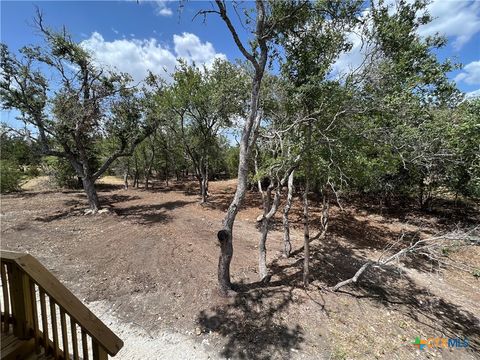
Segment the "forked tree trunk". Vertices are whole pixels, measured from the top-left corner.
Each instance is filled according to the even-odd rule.
[[[219,291],[222,296],[229,296],[235,294],[230,279],[230,265],[233,254],[233,227],[236,216],[244,199],[247,188],[248,178],[248,160],[250,153],[252,144],[255,144],[256,131],[259,125],[261,117],[257,112],[260,83],[260,79],[255,79],[253,84],[252,97],[252,102],[253,107],[249,118],[245,123],[240,144],[238,174],[238,178],[236,191],[233,199],[230,204],[223,222],[223,229],[219,231],[218,236],[221,250],[219,258],[218,271],[218,275]],[[252,131],[255,133],[251,136]]]
[[[91,211],[94,213],[98,212],[99,208],[100,208],[99,203],[99,202],[96,190],[94,180],[89,177],[90,176],[86,176],[82,178],[82,181],[83,187],[87,195],[87,196]]]
[[[243,46],[234,27],[227,13],[226,6],[222,1],[216,1],[220,16],[226,24],[234,39],[237,46],[250,63],[251,62],[255,69],[255,73],[252,82],[249,114],[243,126],[239,149],[239,157],[237,186],[233,200],[230,204],[223,222],[223,229],[219,231],[218,238],[220,242],[221,252],[219,257],[218,274],[219,290],[221,294],[225,296],[232,295],[234,292],[231,286],[230,275],[230,265],[233,253],[233,227],[236,216],[243,202],[247,188],[248,178],[248,162],[251,150],[256,141],[256,135],[261,117],[258,113],[261,83],[268,58],[268,48],[267,43],[269,39],[265,31],[266,14],[264,5],[261,1],[257,0],[256,5],[257,10],[256,15],[256,33],[255,37],[258,42],[259,48],[258,58],[255,54],[249,53]]]
[[[289,213],[291,208],[293,195],[293,190],[294,170],[289,176],[288,181],[288,190],[286,202],[283,213],[283,218],[284,238],[283,236],[284,242],[284,255],[287,259],[290,256],[291,250],[290,232],[289,217]]]

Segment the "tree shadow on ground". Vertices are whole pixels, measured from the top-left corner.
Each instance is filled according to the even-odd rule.
[[[100,195],[100,201],[102,205],[110,206],[114,206],[119,203],[136,200],[139,200],[140,198],[139,196],[119,194],[115,193],[116,194],[108,195]]]
[[[88,209],[88,204],[85,193],[72,192],[74,196],[72,199],[64,200],[61,210],[57,210],[41,216],[34,218],[35,221],[46,222],[46,223],[61,219],[67,218],[67,217],[83,215],[85,210]],[[110,195],[101,195],[99,199],[102,207],[111,208],[118,203],[130,201],[139,199],[139,197],[135,196],[116,194]]]
[[[50,190],[40,190],[36,191],[26,190],[21,190],[9,193],[3,194],[1,196],[7,199],[10,198],[14,198],[25,199],[32,198],[43,195],[54,194],[79,194],[83,193],[83,190],[75,189],[52,189]]]
[[[211,193],[206,204],[204,206],[214,209],[225,211],[227,210],[234,196],[234,190],[229,189],[225,190],[218,190]],[[240,209],[249,208],[259,208],[258,216],[262,213],[262,201],[259,193],[257,192],[248,191],[245,195],[242,205]]]
[[[371,196],[357,194],[348,196],[348,204],[356,209],[366,211],[371,214],[383,215],[388,220],[393,221],[409,222],[414,224],[421,225],[427,221],[434,221],[437,225],[442,225],[446,226],[454,224],[462,226],[468,226],[476,224],[480,221],[480,212],[478,206],[478,202],[462,200],[457,201],[450,199],[439,197],[432,198],[429,208],[422,209],[419,207],[417,199],[406,197],[405,196],[392,199],[388,206]]]
[[[152,193],[165,192],[183,192],[184,196],[200,195],[200,192],[198,182],[189,180],[181,181],[170,181],[168,187],[163,180],[161,181],[156,180],[151,182],[149,187],[147,188],[143,185],[139,187],[133,188],[139,191],[143,191]]]
[[[292,293],[292,289],[263,289],[259,288],[248,292],[239,292],[229,304],[202,311],[198,316],[197,321],[204,331],[214,331],[227,339],[220,356],[227,358],[260,360],[265,359],[290,359],[292,351],[298,350],[300,345],[304,340],[304,334],[299,325],[291,327],[285,324],[282,318],[284,312],[291,304],[295,302]]]
[[[97,182],[95,185],[97,191],[106,192],[118,191],[124,189],[124,185],[107,183],[101,183]]]
[[[432,336],[437,336],[441,334],[446,337],[468,339],[470,344],[469,349],[480,352],[480,319],[474,314],[442,297],[437,296],[429,292],[427,288],[421,287],[403,270],[394,266],[386,266],[382,268],[371,268],[365,272],[357,284],[343,288],[340,292],[346,293],[358,298],[367,298],[380,306],[386,306],[407,316],[426,327],[430,328]],[[311,245],[311,262],[310,273],[313,284],[320,291],[332,286],[341,281],[352,277],[355,273],[368,259],[360,256],[342,243],[332,240]],[[303,288],[303,249],[292,252],[292,259],[285,264],[281,259],[275,261],[271,264],[270,269],[273,275],[268,287],[276,287]]]
[[[387,306],[395,305],[395,310],[409,317],[416,322],[430,329],[429,333],[434,337],[440,334],[444,337],[467,339],[469,343],[469,350],[480,352],[480,320],[476,315],[445,299],[431,294],[426,288],[420,287],[402,271],[393,266],[382,271],[377,271],[374,275],[372,271],[354,290],[352,295],[358,298],[368,298],[380,305]]]
[[[165,223],[172,219],[172,218],[169,212],[177,208],[193,203],[193,201],[172,201],[164,203],[151,205],[137,205],[122,207],[115,207],[114,210],[116,214],[130,220],[132,220],[139,224],[146,225],[152,225],[156,223]]]

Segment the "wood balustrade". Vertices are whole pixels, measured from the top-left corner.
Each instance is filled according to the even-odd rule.
[[[31,255],[15,252],[1,251],[1,277],[2,295],[0,300],[2,313],[1,318],[2,343],[6,339],[14,343],[13,337],[18,341],[22,341],[22,346],[15,349],[11,345],[10,350],[17,353],[11,354],[10,358],[24,358],[29,353],[33,352],[39,355],[47,355],[52,359],[73,360],[85,359],[102,360],[114,355],[123,347],[123,342],[101,321],[53,275]],[[2,359],[9,358],[4,350],[2,344]]]

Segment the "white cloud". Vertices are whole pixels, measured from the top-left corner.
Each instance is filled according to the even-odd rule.
[[[479,89],[466,93],[466,99],[469,99],[480,98],[480,89]]]
[[[155,6],[155,14],[159,16],[164,16],[168,17],[173,15],[173,13],[172,9],[167,6],[168,1],[166,1],[158,0],[154,2]]]
[[[353,45],[350,51],[342,53],[332,67],[332,73],[335,75],[340,75],[345,73],[349,73],[354,70],[358,69],[364,61],[367,48],[363,43],[361,35],[352,32],[348,34],[347,39]]]
[[[174,49],[177,55],[177,56],[194,62],[198,65],[202,64],[211,65],[216,58],[226,59],[226,56],[223,54],[217,54],[214,49],[213,45],[209,42],[202,43],[196,35],[189,33],[184,32],[182,35],[173,35]]]
[[[162,8],[157,10],[157,14],[161,16],[171,16],[173,13],[171,9],[169,8]]]
[[[426,8],[434,20],[428,24],[421,26],[418,30],[419,35],[423,37],[433,35],[437,32],[450,38],[455,49],[458,50],[469,41],[476,33],[480,31],[480,1],[433,0]],[[368,46],[362,46],[362,40],[361,36],[351,32],[347,37],[353,46],[349,52],[342,53],[334,65],[332,73],[337,74],[348,72],[359,67],[365,59],[365,55],[368,51]],[[386,3],[389,7],[390,15],[395,11],[396,0],[387,0]],[[364,10],[362,15],[365,20],[368,16],[369,8]],[[370,27],[368,19],[366,25]],[[410,3],[414,0],[408,0]]]
[[[435,19],[431,22],[423,26],[419,30],[419,34],[423,36],[432,35],[438,33],[453,39],[453,46],[457,51],[470,40],[476,33],[480,31],[480,1],[461,1],[435,0],[427,6],[429,14]]]
[[[153,6],[154,8],[154,13],[158,16],[162,16],[169,17],[173,15],[173,11],[172,10],[168,5],[168,3],[172,3],[175,1],[173,0],[125,0],[128,1],[133,1],[137,2],[141,4],[147,3]]]
[[[87,39],[82,41],[81,45],[93,54],[97,62],[103,65],[109,66],[130,74],[136,82],[144,80],[149,70],[167,79],[174,70],[177,63],[177,58],[183,58],[189,63],[195,62],[198,65],[206,64],[207,66],[213,63],[216,58],[227,58],[224,54],[216,53],[212,44],[208,42],[202,42],[196,35],[189,33],[185,33],[173,36],[174,51],[171,51],[168,47],[160,45],[156,39],[119,39],[111,41],[106,41],[101,34],[95,32]]]
[[[470,85],[479,84],[480,84],[480,60],[476,61],[471,62],[464,67],[462,72],[457,75],[454,80],[458,83],[463,82]]]

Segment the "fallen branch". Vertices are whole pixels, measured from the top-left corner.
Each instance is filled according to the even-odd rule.
[[[328,289],[332,291],[336,291],[345,286],[357,282],[365,271],[372,266],[378,268],[382,267],[395,260],[399,260],[402,257],[406,257],[413,254],[417,254],[425,256],[439,263],[448,264],[447,262],[441,260],[442,253],[442,249],[444,249],[447,241],[463,241],[464,246],[471,244],[478,241],[478,232],[480,231],[480,227],[475,227],[467,231],[456,231],[419,240],[407,247],[384,259],[385,251],[380,255],[379,260],[373,261],[368,261],[355,273],[353,277],[338,283],[334,286]],[[396,244],[404,238],[405,234],[402,234]]]

